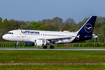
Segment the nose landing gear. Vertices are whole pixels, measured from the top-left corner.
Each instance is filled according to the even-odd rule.
[[[18,43],[20,42],[16,42],[16,44],[15,48],[18,49]]]

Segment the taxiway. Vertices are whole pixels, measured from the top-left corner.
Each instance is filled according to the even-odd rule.
[[[11,48],[13,49],[7,48],[3,49],[0,49],[1,50],[84,50],[82,51],[86,50],[90,50],[91,52],[91,50],[100,51],[105,51],[105,49],[36,49],[30,48],[24,49],[20,48],[22,49],[18,48],[20,49]]]

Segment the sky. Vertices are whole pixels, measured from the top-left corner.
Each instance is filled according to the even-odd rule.
[[[85,18],[92,16],[97,16],[101,17],[99,16],[105,17],[105,0],[0,0],[0,16],[3,20],[7,18],[8,20],[12,19],[22,21],[40,21],[38,20],[42,21],[44,19],[52,19],[56,17],[59,17],[63,19],[63,21],[66,21],[67,18],[73,18],[76,23],[80,22],[81,21]]]

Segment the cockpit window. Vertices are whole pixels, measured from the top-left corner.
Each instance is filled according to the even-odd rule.
[[[13,32],[9,32],[6,34],[13,34]]]

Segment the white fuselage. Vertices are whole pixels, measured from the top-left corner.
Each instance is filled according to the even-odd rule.
[[[11,41],[22,42],[33,42],[38,39],[45,40],[43,39],[48,40],[54,40],[52,39],[56,40],[57,38],[57,42],[55,43],[62,41],[66,41],[64,42],[68,41],[66,42],[73,42],[71,41],[75,39],[74,38],[78,35],[77,34],[76,32],[72,32],[64,31],[65,32],[57,31],[46,31],[32,30],[14,30],[10,31],[6,34],[3,36],[3,39]]]

